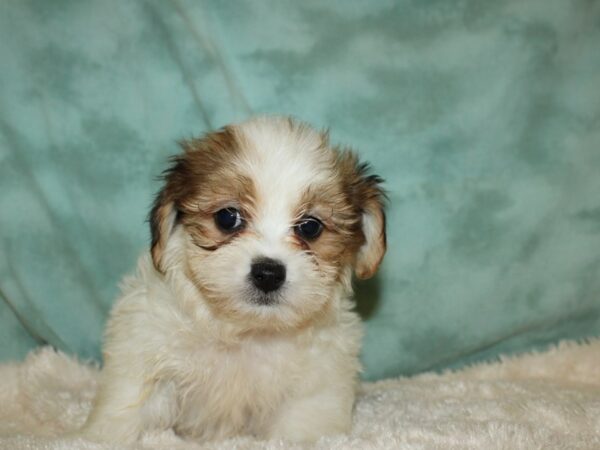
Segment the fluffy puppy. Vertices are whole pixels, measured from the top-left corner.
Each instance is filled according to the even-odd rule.
[[[329,146],[328,136],[290,119],[265,117],[230,126],[182,144],[183,151],[165,173],[164,186],[157,196],[150,215],[152,242],[150,252],[141,256],[136,274],[123,280],[122,295],[113,308],[105,333],[104,362],[97,398],[83,432],[96,440],[135,441],[143,431],[172,428],[178,435],[204,440],[219,439],[242,434],[303,441],[349,431],[357,379],[361,326],[351,300],[351,273],[366,279],[374,274],[385,253],[385,225],[380,178],[369,173],[352,152]]]

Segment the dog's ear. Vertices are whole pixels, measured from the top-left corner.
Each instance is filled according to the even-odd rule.
[[[156,196],[148,218],[151,234],[151,254],[155,268],[161,273],[165,273],[164,255],[168,241],[177,223],[181,201],[189,195],[192,177],[190,167],[190,155],[191,144],[184,142],[179,143],[185,151],[181,154],[171,158],[171,165],[163,172],[162,177],[164,183],[163,187]]]
[[[170,194],[169,183],[157,194],[149,216],[149,220],[151,235],[151,254],[154,266],[159,272],[164,273],[163,257],[168,239],[172,232],[175,225],[177,213],[174,200]]]
[[[386,222],[384,208],[384,194],[379,185],[382,180],[378,177],[373,175],[368,177],[364,180],[365,198],[366,200],[362,208],[362,231],[365,237],[365,241],[358,251],[355,268],[355,272],[358,278],[365,279],[372,277],[377,270],[383,258],[386,251]]]
[[[355,222],[358,226],[354,231],[358,245],[354,260],[354,268],[356,276],[361,279],[371,278],[377,270],[384,256],[386,249],[386,223],[384,209],[386,197],[385,193],[381,186],[383,179],[370,173],[370,166],[365,163],[360,163],[355,153],[347,149],[334,148],[337,154],[336,164],[338,172],[341,176],[344,190],[356,218]]]
[[[354,173],[351,192],[357,209],[360,213],[361,230],[364,240],[357,253],[354,267],[356,276],[361,279],[371,278],[377,270],[384,256],[386,249],[386,224],[384,208],[386,197],[385,193],[381,186],[383,179],[376,175],[369,174],[370,168],[368,164],[360,163],[352,153],[348,154],[354,166]]]

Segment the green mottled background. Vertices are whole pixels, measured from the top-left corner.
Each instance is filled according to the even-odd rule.
[[[459,365],[503,352],[530,349],[561,339],[600,335],[600,2],[591,0],[292,1],[86,0],[5,0],[0,3],[0,351],[2,359],[22,358],[30,348],[47,343],[85,357],[98,357],[101,330],[122,274],[132,269],[137,255],[149,242],[145,216],[168,155],[178,151],[175,142],[256,113],[287,113],[331,130],[334,141],[353,145],[387,181],[389,196],[389,252],[378,278],[358,286],[359,308],[368,323],[363,358],[368,379]]]

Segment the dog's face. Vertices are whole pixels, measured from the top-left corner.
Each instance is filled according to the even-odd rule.
[[[176,227],[184,242],[178,248],[186,273],[214,313],[224,319],[245,325],[250,329],[281,329],[299,327],[327,314],[331,309],[336,289],[349,289],[352,270],[362,279],[374,274],[385,253],[385,220],[382,205],[383,197],[378,176],[368,175],[366,166],[360,164],[352,153],[330,148],[326,135],[288,119],[259,118],[212,133],[200,139],[183,143],[183,152],[166,173],[164,187],[157,197],[150,216],[153,260],[156,269],[167,275],[174,267],[167,256],[167,247]]]

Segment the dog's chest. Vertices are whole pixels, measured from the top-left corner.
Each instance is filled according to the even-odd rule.
[[[264,425],[290,393],[301,375],[302,367],[306,367],[307,351],[295,342],[280,340],[254,340],[231,346],[213,345],[198,349],[189,354],[175,375],[179,413],[175,428],[185,434],[207,438],[219,438],[241,433],[259,433]]]

